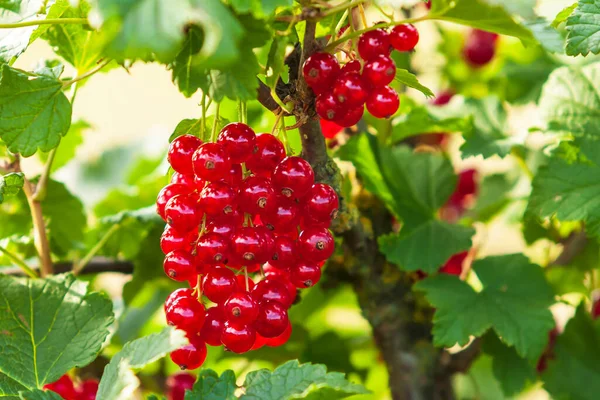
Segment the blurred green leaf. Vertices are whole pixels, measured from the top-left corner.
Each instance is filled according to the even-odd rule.
[[[15,23],[35,21],[45,19],[48,9],[45,5],[49,2],[42,0],[30,0],[26,1],[5,2],[4,7],[0,7],[0,23]],[[0,60],[4,63],[8,63],[12,61],[14,57],[18,57],[30,44],[32,33],[36,30],[36,26],[29,26],[16,29],[4,29],[0,30]]]
[[[79,120],[71,124],[69,130],[65,136],[61,141],[59,147],[57,148],[51,170],[53,172],[58,170],[69,163],[75,156],[78,146],[83,143],[83,132],[92,128],[92,126],[87,122],[83,120]],[[48,158],[48,153],[38,152],[41,162],[46,162]]]
[[[48,77],[52,79],[59,79],[64,71],[64,65],[58,60],[43,60],[37,64],[33,72],[38,75],[42,75]]]
[[[488,222],[499,213],[510,203],[510,192],[514,187],[518,179],[510,179],[504,173],[485,176],[479,185],[475,206],[466,213],[477,221]]]
[[[231,6],[239,13],[247,13],[249,12],[259,17],[267,17],[274,13],[277,7],[288,7],[292,5],[293,1],[291,0],[231,0]]]
[[[590,53],[596,54],[600,53],[600,4],[595,0],[578,0],[577,6],[573,12],[567,19],[566,28],[568,32],[567,37],[566,54],[573,56],[581,55],[586,56]]]
[[[195,26],[191,26],[187,32],[187,36],[182,48],[171,65],[173,82],[177,84],[179,91],[187,97],[191,97],[198,89],[207,85],[208,77],[208,71],[201,66],[193,65],[193,58],[202,48],[204,35],[202,30]]]
[[[567,20],[567,19],[573,12],[577,7],[578,4],[579,3],[575,2],[571,5],[566,7],[558,13],[552,23],[553,28],[558,28],[560,24],[561,24]]]
[[[243,48],[241,57],[244,61],[244,67],[234,66],[230,68],[225,68],[210,71],[208,82],[202,89],[213,99],[219,103],[225,97],[235,100],[250,100],[256,98],[256,90],[258,86],[257,75],[260,71],[260,67],[254,53],[248,48]]]
[[[24,177],[23,173],[9,173],[5,175],[0,175],[0,204],[4,201],[4,196],[13,196],[19,193],[22,188],[24,184]]]
[[[565,42],[561,34],[554,28],[550,24],[545,18],[536,18],[525,23],[525,25],[532,33],[542,47],[548,51],[562,54],[564,51]]]
[[[237,390],[236,379],[234,372],[230,370],[224,371],[220,377],[218,375],[215,371],[208,369],[202,369],[198,375],[198,378],[191,391],[187,391],[185,395],[185,400],[234,400],[238,398],[233,394]]]
[[[270,50],[269,50],[267,66],[265,76],[266,74],[266,84],[271,88],[275,88],[276,84],[282,73],[285,66],[285,55],[288,42],[287,37],[275,36],[271,43]]]
[[[586,276],[585,272],[569,266],[551,266],[553,267],[546,270],[546,276],[549,283],[553,288],[557,295],[562,295],[570,293],[579,293],[587,295],[589,291],[586,287],[584,283]]]

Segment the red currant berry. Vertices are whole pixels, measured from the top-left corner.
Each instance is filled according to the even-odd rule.
[[[393,60],[388,55],[378,55],[365,64],[362,76],[365,82],[372,87],[382,87],[387,85],[394,80],[396,73],[396,66]]]
[[[368,89],[366,84],[359,73],[348,73],[339,76],[334,82],[333,87],[333,95],[339,104],[344,107],[353,107],[362,105],[366,102],[368,95]]]
[[[232,163],[241,163],[247,161],[254,152],[256,144],[256,134],[249,126],[243,123],[230,123],[223,128],[219,134],[217,142],[222,145],[229,156]]]
[[[61,376],[57,381],[44,385],[44,389],[52,391],[60,395],[63,399],[68,400],[76,400],[77,398],[76,393],[72,379],[66,374]]]
[[[191,390],[196,380],[195,376],[188,373],[179,373],[168,377],[166,381],[167,391],[167,400],[184,400],[186,390]]]
[[[220,264],[224,264],[227,262],[229,255],[229,240],[225,237],[217,233],[206,233],[200,237],[196,245],[196,254],[198,262],[202,264],[209,264],[213,265]]]
[[[237,292],[232,294],[224,304],[223,307],[225,318],[226,320],[239,325],[251,324],[255,321],[258,314],[258,304],[251,293],[245,292]]]
[[[297,227],[300,221],[301,213],[299,207],[296,202],[291,202],[286,198],[279,197],[275,205],[270,207],[261,214],[261,220],[269,229],[275,232],[286,232]]]
[[[334,240],[328,229],[309,227],[301,232],[298,239],[298,251],[302,256],[303,259],[314,262],[321,262],[327,260],[333,253],[335,247]]]
[[[184,298],[194,298],[193,291],[193,289],[187,288],[179,288],[181,289],[177,289],[170,294],[165,302],[164,309],[165,307],[165,311],[173,305],[180,300]]]
[[[378,118],[388,118],[394,114],[398,110],[400,101],[396,92],[390,86],[383,86],[385,87],[375,88],[370,94],[366,104],[368,111],[374,116]]]
[[[410,51],[414,49],[419,40],[419,35],[418,31],[414,25],[410,24],[402,24],[394,27],[391,31],[389,36],[391,45],[397,50],[402,52],[406,52]]]
[[[257,262],[261,264],[271,259],[275,252],[275,236],[273,232],[265,226],[255,226],[255,228],[258,232],[261,237],[262,249],[260,256]]]
[[[450,257],[446,262],[440,269],[440,273],[444,273],[452,275],[460,276],[462,272],[464,262],[468,255],[468,251],[458,253]]]
[[[243,227],[234,233],[231,238],[231,246],[232,254],[237,262],[238,262],[242,265],[253,264],[263,257],[262,251],[263,239],[262,235],[254,228],[250,227]]]
[[[170,183],[177,184],[182,184],[188,186],[194,190],[196,185],[195,181],[194,176],[193,174],[189,175],[185,175],[178,172],[174,172],[171,178],[171,179]]]
[[[315,285],[320,280],[321,274],[321,270],[319,266],[315,264],[311,264],[303,262],[300,262],[290,268],[290,280],[297,288],[302,289],[311,287]]]
[[[288,322],[288,324],[286,328],[282,334],[274,338],[267,339],[266,344],[267,346],[272,347],[278,347],[284,345],[290,339],[292,332],[292,328],[291,323]]]
[[[192,340],[191,339],[189,344],[172,352],[170,355],[171,360],[183,370],[191,370],[199,368],[205,361],[207,354],[206,344],[200,340],[196,339]]]
[[[326,184],[318,183],[313,185],[310,191],[304,199],[304,215],[310,217],[312,221],[323,222],[329,222],[337,217],[339,205],[339,200],[337,194],[333,188]]]
[[[166,205],[170,199],[177,195],[183,195],[191,193],[194,189],[186,185],[171,183],[162,188],[157,197],[156,205],[157,211],[161,218],[166,221],[165,210]]]
[[[591,314],[593,319],[598,319],[600,316],[600,299],[596,299],[593,303],[592,305]]]
[[[252,214],[258,213],[266,208],[270,203],[275,193],[270,181],[266,178],[255,176],[250,176],[243,181],[239,189],[239,206],[242,211]]]
[[[224,327],[225,319],[221,307],[215,306],[207,310],[204,323],[199,335],[200,339],[205,341],[207,345],[214,346],[221,346],[221,335]]]
[[[160,246],[163,253],[167,254],[175,250],[191,251],[193,242],[194,242],[197,236],[197,232],[193,231],[185,234],[178,233],[172,226],[167,225],[161,236],[160,242]]]
[[[390,55],[390,40],[389,35],[384,29],[377,29],[365,33],[360,36],[358,43],[358,50],[362,59],[367,61],[372,59],[381,54],[386,55]]]
[[[251,350],[257,350],[265,346],[267,341],[268,340],[257,333],[255,342]]]
[[[190,297],[184,297],[173,303],[170,307],[165,309],[166,318],[168,325],[173,326],[190,334],[195,334],[200,331],[203,325],[205,317],[205,311],[204,307],[196,298]]]
[[[289,272],[291,266],[284,269],[281,269],[274,267],[268,263],[263,266],[265,274],[265,278],[274,279],[278,280],[285,284],[286,288],[292,299],[292,303],[295,299],[297,294],[297,290],[295,285],[291,282]]]
[[[237,280],[235,274],[227,268],[223,267],[215,267],[208,272],[202,279],[203,294],[210,300],[216,304],[220,304],[226,301],[237,288]]]
[[[296,241],[288,237],[282,236],[276,236],[274,244],[274,253],[270,262],[274,266],[278,268],[287,268],[291,265],[296,261]]]
[[[349,109],[349,110],[334,121],[337,124],[343,127],[350,127],[356,125],[361,119],[364,113],[364,105],[353,107]]]
[[[234,232],[236,228],[236,224],[228,219],[216,219],[218,220],[213,220],[209,222],[206,226],[206,233],[215,233],[220,235],[228,239],[229,239]]]
[[[260,281],[255,287],[252,292],[256,301],[261,304],[266,301],[274,301],[279,303],[287,309],[293,304],[293,299],[284,283],[280,280],[267,278]]]
[[[341,74],[348,73],[360,73],[361,69],[361,65],[360,61],[356,60],[352,60],[345,64],[343,68],[341,70]]]
[[[303,66],[303,75],[305,80],[317,95],[318,94],[330,87],[331,84],[340,72],[340,67],[336,58],[332,54],[321,52],[317,52],[310,56],[305,62]]]
[[[228,155],[223,146],[217,143],[206,143],[200,146],[193,156],[193,166],[195,175],[199,178],[206,181],[219,181],[227,176],[231,168],[231,162]]]
[[[468,63],[474,67],[481,67],[489,63],[495,57],[497,35],[487,32],[479,30],[473,30],[467,38],[463,50],[463,56]]]
[[[205,187],[200,194],[199,205],[202,210],[209,216],[219,217],[220,216],[227,216],[233,213],[237,205],[237,197],[235,191],[227,184],[223,182],[212,182]]]
[[[439,106],[445,105],[449,103],[455,93],[453,91],[449,90],[445,90],[441,92],[432,100],[434,101],[430,102],[434,105]]]
[[[243,173],[241,164],[231,164],[231,167],[229,173],[223,180],[226,183],[232,188],[236,188],[242,183],[243,179]]]
[[[342,131],[344,127],[343,127],[332,121],[328,121],[323,119],[320,119],[320,124],[322,132],[325,138],[330,139],[334,138],[338,133]],[[341,118],[336,118],[336,120],[340,119]]]
[[[221,342],[226,348],[226,349],[238,354],[244,353],[250,350],[254,345],[256,338],[256,331],[251,325],[239,325],[226,321],[221,337]]]
[[[326,91],[317,97],[315,105],[317,114],[322,118],[329,121],[333,121],[336,117],[342,113],[342,106],[335,95],[330,91]]]
[[[188,280],[196,273],[194,258],[190,253],[180,250],[175,250],[165,256],[163,267],[166,274],[173,280],[181,282]]]
[[[255,325],[257,333],[266,338],[274,338],[282,334],[286,329],[289,323],[287,309],[279,303],[274,301],[266,301],[260,304],[260,310]]]
[[[175,171],[185,175],[193,175],[192,158],[193,154],[202,143],[200,139],[192,135],[182,135],[172,141],[169,148],[167,157],[170,164]]]
[[[246,163],[246,167],[254,173],[263,176],[270,177],[274,168],[286,157],[285,149],[281,141],[271,134],[265,133],[257,136],[256,141],[256,151]]]
[[[177,195],[170,199],[165,208],[165,215],[168,224],[181,233],[187,233],[192,231],[197,228],[201,221],[202,217],[202,212],[198,206],[196,197],[191,194],[186,195]]]
[[[87,379],[82,381],[78,388],[76,388],[77,396],[77,400],[95,400],[96,398],[99,386],[99,381],[96,379]]]
[[[296,156],[290,156],[281,161],[274,170],[272,180],[273,186],[279,193],[288,198],[300,198],[309,191],[314,181],[314,173],[312,168],[308,162],[301,158]]]

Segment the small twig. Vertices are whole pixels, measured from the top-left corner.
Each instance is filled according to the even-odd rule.
[[[336,6],[332,7],[321,13],[320,14],[321,18],[329,15],[337,13],[337,12],[353,8],[362,4],[366,2],[368,0],[354,0],[347,3],[342,2],[342,3]]]
[[[69,87],[71,85],[76,82],[78,82],[87,78],[93,75],[98,72],[109,64],[112,60],[109,59],[100,64],[86,72],[70,80],[63,83],[63,88]]]
[[[78,262],[73,265],[72,273],[75,275],[79,274],[83,269],[98,252],[106,243],[111,236],[120,228],[120,224],[116,224],[111,227],[92,249]]]
[[[53,273],[53,266],[51,258],[50,250],[45,223],[43,217],[41,202],[33,199],[33,185],[26,177],[23,187],[23,191],[27,199],[30,209],[34,231],[34,240],[36,248],[41,264],[41,276],[45,277]]]
[[[16,28],[33,26],[42,25],[47,25],[70,24],[88,24],[87,18],[58,18],[56,19],[51,19],[39,20],[27,21],[15,23],[8,23],[0,24],[0,29],[11,29]]]
[[[269,86],[268,86],[259,79],[257,78],[258,82],[257,95],[257,100],[266,108],[271,111],[275,113],[279,112],[280,107],[275,99],[271,94],[271,90]]]
[[[1,246],[0,247],[0,252],[2,252],[10,259],[26,274],[32,278],[39,278],[38,274],[32,269],[20,258],[5,248]]]

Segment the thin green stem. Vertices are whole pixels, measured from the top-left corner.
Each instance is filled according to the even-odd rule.
[[[84,268],[90,261],[106,243],[113,234],[120,228],[121,224],[115,224],[109,229],[95,246],[78,262],[73,266],[72,273],[76,275],[81,272]]]
[[[202,110],[201,125],[201,137],[204,141],[206,129],[206,123],[207,103],[207,97],[205,93],[202,94],[201,105]]]
[[[0,252],[2,252],[18,266],[29,276],[32,278],[39,278],[38,274],[32,269],[20,258],[5,248],[1,246],[0,247]]]
[[[285,118],[283,115],[280,120],[280,125],[281,123],[280,129],[283,140],[285,146],[286,152],[288,155],[292,155],[292,151],[291,146],[290,146],[285,123]]]
[[[330,39],[328,43],[329,43],[333,40],[334,40],[338,32],[339,32],[347,18],[348,18],[349,12],[347,9],[342,15],[340,19],[332,31],[330,29]]]
[[[270,92],[273,99],[282,109],[283,110],[289,114],[291,114],[293,109],[293,105],[286,105],[279,97],[276,92],[274,88],[271,88]]]
[[[211,135],[211,142],[215,142],[217,137],[218,123],[220,116],[220,103],[216,103],[215,113],[214,118]]]
[[[345,10],[350,9],[359,5],[366,2],[368,0],[354,0],[348,3],[343,3],[336,6],[330,8],[324,11],[320,14],[323,17]]]
[[[109,59],[100,64],[86,72],[70,80],[63,83],[63,88],[64,88],[68,87],[74,83],[78,82],[87,78],[93,75],[98,72],[110,63],[112,60]]]
[[[0,29],[10,29],[24,27],[42,25],[72,24],[87,24],[88,22],[86,18],[59,18],[57,19],[51,19],[39,20],[27,21],[15,23],[8,23],[0,24]]]

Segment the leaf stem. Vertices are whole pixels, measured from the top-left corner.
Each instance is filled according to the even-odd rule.
[[[33,198],[33,186],[30,181],[25,178],[23,189],[28,202],[31,214],[34,231],[34,240],[37,252],[40,259],[41,266],[40,270],[42,279],[43,278],[53,273],[53,265],[51,257],[49,243],[46,231],[46,227],[43,217],[41,202]]]
[[[337,12],[353,8],[366,2],[368,0],[353,0],[354,1],[352,1],[348,3],[341,2],[343,3],[333,7],[332,7],[321,13],[320,16],[325,17],[329,15],[337,13]]]
[[[15,23],[8,23],[0,24],[0,29],[10,29],[24,27],[42,25],[72,24],[88,24],[87,18],[57,18],[55,19],[49,19],[41,20],[27,21]]]
[[[206,120],[207,106],[206,101],[207,97],[205,93],[202,94],[201,106],[202,110],[201,129],[201,138],[203,141],[205,137],[206,127]]]
[[[20,258],[5,248],[1,246],[0,247],[0,252],[2,252],[9,258],[18,266],[29,276],[32,278],[39,278],[38,274],[32,269]]]
[[[120,224],[114,224],[104,235],[98,242],[79,262],[75,263],[71,272],[75,275],[79,274],[83,269],[90,261],[96,254],[106,243],[108,240],[121,226]]]
[[[74,83],[85,79],[93,75],[98,72],[109,64],[112,60],[110,59],[101,63],[95,67],[84,73],[70,80],[63,83],[63,88],[64,88],[68,87]]]
[[[215,142],[217,138],[218,123],[220,116],[220,103],[217,102],[216,105],[215,110],[215,114],[212,128],[210,142]]]
[[[35,193],[33,195],[33,200],[39,202],[43,201],[46,195],[47,191],[47,184],[49,180],[52,166],[58,147],[58,146],[49,152],[47,160],[44,167],[44,170],[36,187]]]

